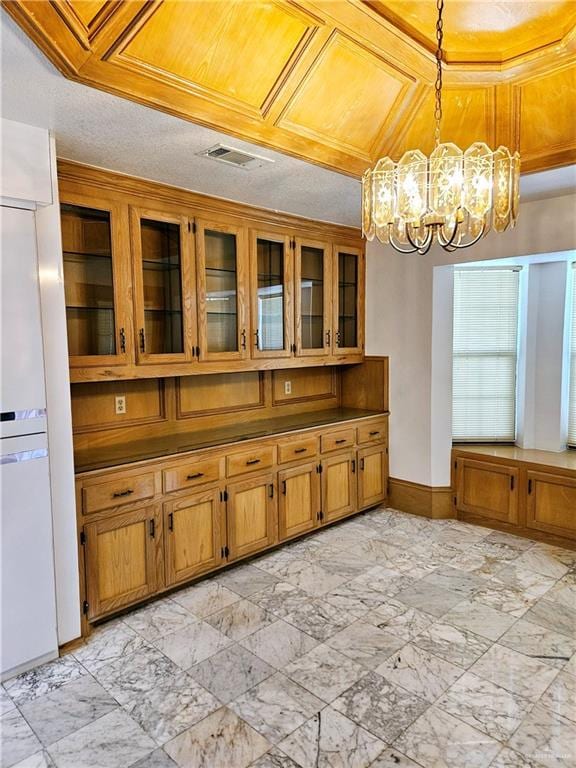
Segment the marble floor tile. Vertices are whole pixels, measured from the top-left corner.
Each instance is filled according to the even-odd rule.
[[[494,580],[519,588],[531,599],[537,600],[542,597],[553,587],[556,582],[555,578],[541,574],[528,568],[517,559],[496,573]]]
[[[496,641],[515,623],[516,618],[475,600],[465,600],[455,606],[443,616],[443,621],[450,624],[470,631],[489,640]]]
[[[509,746],[530,758],[534,758],[547,766],[573,768],[576,764],[576,744],[574,722],[546,708],[537,703],[533,709],[509,741]]]
[[[380,629],[372,624],[359,620],[344,629],[326,640],[326,644],[366,667],[373,670],[405,644],[404,639],[398,636]]]
[[[293,561],[299,559],[306,558],[306,552],[292,551],[292,545],[287,545],[279,549],[263,555],[255,560],[250,562],[253,566],[276,579],[281,577],[283,570]],[[317,549],[321,549],[322,545],[313,538],[313,543]],[[300,544],[304,544],[306,540],[305,541]]]
[[[239,640],[255,632],[274,621],[276,617],[270,615],[265,610],[246,599],[242,599],[216,613],[212,614],[205,619],[211,626],[227,637],[233,640]]]
[[[367,673],[366,669],[356,662],[326,645],[319,645],[307,654],[294,661],[284,668],[284,673],[294,681],[327,703],[332,701],[345,690]]]
[[[42,745],[24,718],[16,708],[0,716],[1,749],[0,756],[2,768],[9,768],[20,761],[33,755],[41,749]]]
[[[554,559],[568,567],[572,571],[576,569],[576,551],[556,546],[542,542],[537,542],[532,549],[536,552],[545,553],[549,558]]]
[[[576,610],[557,603],[550,602],[545,599],[541,599],[527,612],[524,618],[543,627],[566,635],[573,638],[576,634]]]
[[[397,636],[406,642],[417,636],[433,623],[433,617],[417,609],[408,607],[404,604],[395,600],[391,600],[364,616],[363,620],[373,624],[389,633]]]
[[[432,585],[443,588],[457,594],[461,595],[461,599],[469,598],[477,589],[487,585],[487,580],[483,577],[473,573],[455,568],[449,565],[445,565],[437,569],[432,573],[423,579],[419,584]]]
[[[465,668],[469,667],[491,647],[491,642],[467,630],[440,621],[432,624],[421,632],[413,641],[416,646],[452,663]]]
[[[397,653],[392,656],[377,668],[377,672],[391,682],[432,703],[463,674],[462,669],[411,644],[407,644]]]
[[[532,706],[530,700],[513,693],[471,673],[467,672],[442,695],[436,706],[499,741],[505,742],[516,730]]]
[[[312,599],[310,595],[297,587],[288,582],[280,581],[271,586],[251,595],[250,601],[276,616],[281,618],[307,604]]]
[[[339,586],[346,580],[345,576],[330,573],[312,561],[304,559],[295,559],[290,562],[279,571],[277,575],[281,580],[286,581],[314,596],[320,596]]]
[[[499,611],[510,615],[516,618],[522,617],[534,603],[535,599],[526,595],[522,589],[491,579],[486,585],[479,588],[473,593],[473,598],[475,602],[480,602]]]
[[[240,645],[279,670],[290,662],[311,650],[319,643],[316,639],[280,619],[240,641]]]
[[[558,670],[538,660],[527,657],[522,654],[497,644],[495,644],[470,668],[470,672],[510,691],[533,701],[538,699],[558,674]]]
[[[331,706],[387,743],[391,743],[415,720],[428,708],[429,704],[423,699],[393,684],[372,671],[349,688],[334,701]]]
[[[43,696],[23,704],[20,709],[27,721],[44,745],[48,745],[72,733],[118,707],[118,703],[113,699],[91,675],[84,675]]]
[[[353,583],[359,585],[364,585],[378,592],[387,598],[392,598],[399,592],[419,582],[413,577],[412,573],[407,573],[388,566],[380,566],[376,565],[349,583]]]
[[[161,652],[181,668],[185,670],[206,659],[228,646],[234,641],[204,621],[197,621],[175,632],[156,640],[154,644]]]
[[[282,674],[276,673],[229,704],[229,708],[249,724],[272,744],[276,744],[306,721],[325,706],[324,702]]]
[[[502,746],[490,737],[436,707],[431,707],[397,739],[394,746],[409,757],[426,768],[487,768]]]
[[[163,749],[156,749],[156,750],[134,764],[131,768],[177,768],[176,764],[167,754]]]
[[[522,553],[530,549],[534,546],[535,542],[530,539],[523,538],[506,532],[496,531],[491,531],[483,540],[487,542],[506,545]]]
[[[555,667],[563,668],[576,651],[576,637],[571,637],[557,633],[526,620],[520,618],[499,640],[500,644]]]
[[[523,566],[529,570],[558,580],[567,574],[571,568],[563,559],[558,557],[558,550],[551,548],[541,548],[536,545],[527,552],[522,554],[518,560],[518,564]]]
[[[493,555],[467,549],[460,553],[451,561],[451,565],[461,570],[476,574],[480,576],[491,577],[495,575],[500,571],[507,566],[508,561],[503,561],[500,557]]]
[[[244,648],[237,645],[233,645],[190,669],[188,673],[199,683],[224,703],[228,703],[276,672],[274,668]]]
[[[164,749],[180,768],[246,768],[270,748],[269,742],[229,709],[223,707],[168,742]]]
[[[553,588],[546,593],[546,601],[557,603],[571,609],[576,609],[576,572],[571,572],[557,582]]]
[[[0,716],[14,709],[16,705],[15,704],[1,685],[0,686]]]
[[[406,551],[399,547],[386,541],[381,538],[375,538],[362,541],[357,544],[349,552],[356,557],[360,558],[372,566],[377,565],[385,566],[400,557]]]
[[[400,592],[395,595],[395,599],[411,607],[416,608],[435,617],[439,618],[464,599],[461,594],[433,584],[424,584],[421,580],[415,584]]]
[[[386,745],[378,738],[328,706],[301,726],[279,744],[279,748],[294,760],[301,768],[368,768],[383,750]]]
[[[75,650],[72,654],[89,672],[93,673],[101,667],[111,662],[147,648],[151,649],[151,645],[140,635],[122,621],[117,620],[95,628],[84,644]]]
[[[178,674],[179,668],[156,648],[147,649],[117,660],[99,668],[95,673],[96,680],[121,704],[125,704],[156,687],[165,677]]]
[[[370,768],[421,768],[423,767],[406,756],[402,754],[393,748],[388,748],[383,751],[371,765]]]
[[[490,768],[544,768],[544,764],[542,763],[527,757],[505,746],[490,765]]]
[[[41,750],[13,765],[12,768],[55,768],[55,764],[49,754],[46,750]]]
[[[505,543],[492,541],[488,541],[487,538],[471,546],[467,551],[471,553],[479,553],[495,557],[504,563],[507,561],[511,561],[521,556],[521,554],[516,547],[512,547]]]
[[[307,603],[292,613],[284,617],[285,621],[319,641],[324,641],[355,621],[355,614],[332,604],[325,599],[311,598]]]
[[[156,743],[161,745],[218,709],[221,705],[218,699],[189,676],[179,671],[176,675],[166,677],[157,683],[155,687],[124,706],[125,710]]]
[[[197,619],[193,615],[179,604],[169,599],[164,598],[156,601],[123,617],[125,623],[148,641],[152,641],[185,627]]]
[[[216,577],[219,583],[243,597],[247,597],[250,595],[274,584],[277,580],[272,574],[264,572],[250,564],[246,564],[224,571]]]
[[[257,760],[251,764],[250,768],[299,768],[298,764],[294,762],[291,758],[277,748],[273,748]]]
[[[324,549],[309,556],[308,559],[320,566],[327,572],[345,577],[349,580],[356,578],[371,568],[372,564],[368,562],[363,558],[355,554],[351,551],[343,550],[339,550],[329,545],[327,545]]]
[[[409,550],[420,543],[416,538],[413,532],[403,529],[400,524],[389,531],[384,538],[386,542],[405,550]]]
[[[23,673],[4,682],[4,688],[10,697],[18,706],[57,689],[66,683],[78,678],[87,672],[71,655],[67,655]]]
[[[576,677],[567,673],[560,673],[540,698],[539,703],[554,712],[576,723]]]
[[[50,746],[48,750],[57,768],[127,768],[152,751],[156,747],[151,738],[123,711],[115,710]]]
[[[187,610],[196,616],[202,618],[219,611],[227,607],[240,600],[240,596],[220,583],[214,580],[210,580],[196,584],[186,589],[180,590],[172,595],[172,599]]]

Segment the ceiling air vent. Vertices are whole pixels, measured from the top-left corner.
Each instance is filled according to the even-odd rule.
[[[240,168],[249,169],[257,168],[269,163],[275,163],[272,159],[248,153],[230,146],[218,144],[197,154]]]

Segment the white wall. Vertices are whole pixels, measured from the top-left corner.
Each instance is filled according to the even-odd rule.
[[[434,287],[434,268],[446,265],[576,249],[576,195],[522,203],[517,227],[502,234],[491,233],[476,246],[451,254],[434,247],[426,256],[397,254],[390,246],[383,246],[376,241],[367,244],[367,289],[366,344],[367,354],[390,355],[390,473],[393,477],[427,485],[445,486],[450,484],[450,426],[451,390],[449,380],[451,373],[451,351],[445,343],[447,323],[451,323],[451,295]],[[446,279],[445,272],[438,272],[438,280]]]

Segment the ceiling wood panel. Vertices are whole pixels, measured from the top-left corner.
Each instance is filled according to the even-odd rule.
[[[389,154],[396,159],[408,148],[432,149],[435,4],[429,0],[241,0],[2,0],[2,5],[65,76],[217,130],[359,177],[379,156]],[[445,15],[446,66],[443,138],[465,148],[475,140],[521,148],[523,170],[539,170],[576,161],[576,80],[576,0],[462,0],[447,4]]]

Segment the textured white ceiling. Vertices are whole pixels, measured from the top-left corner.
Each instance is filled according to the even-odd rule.
[[[185,121],[106,93],[64,79],[2,9],[0,13],[0,30],[2,77],[2,116],[9,119],[52,129],[56,137],[58,156],[65,158],[157,181],[200,192],[321,220],[356,226],[360,226],[360,186],[357,180]],[[574,191],[576,187],[576,174],[573,167],[529,176],[522,180],[523,197],[535,198]],[[195,155],[219,142],[275,159],[274,163],[249,171],[229,166]]]

